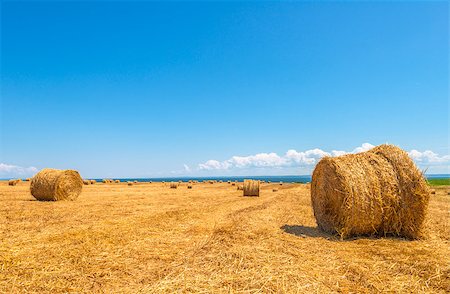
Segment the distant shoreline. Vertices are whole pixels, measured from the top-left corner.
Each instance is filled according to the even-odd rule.
[[[204,181],[204,180],[231,181],[236,181],[241,182],[245,179],[251,179],[264,181],[279,182],[285,182],[306,183],[311,182],[311,175],[289,175],[287,176],[222,176],[200,177],[189,177],[185,176],[181,177],[159,177],[137,178],[117,178],[113,177],[93,178],[88,178],[98,181],[102,181],[102,179],[111,179],[118,180],[122,182],[130,181],[147,182],[152,181],[156,182],[160,182],[181,181],[186,182],[190,180]],[[450,179],[450,174],[429,174],[424,176],[428,179]],[[4,178],[3,180],[9,180],[13,178]]]

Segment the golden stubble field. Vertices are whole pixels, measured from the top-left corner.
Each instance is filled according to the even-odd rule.
[[[29,194],[29,183],[25,182],[9,187],[6,182],[0,182],[0,291],[11,293],[21,292],[58,293],[64,292],[147,293],[182,292],[229,293],[257,293],[392,292],[450,292],[450,235],[449,218],[450,198],[447,194],[448,186],[437,190],[436,195],[432,195],[426,226],[428,235],[424,240],[412,241],[396,238],[357,238],[344,241],[318,231],[310,204],[310,191],[306,184],[264,184],[260,197],[242,197],[242,192],[228,184],[194,184],[193,189],[187,189],[185,182],[175,190],[161,183],[145,183],[128,186],[124,184],[100,184],[85,186],[79,198],[73,202],[38,202]],[[278,192],[271,192],[276,185]]]

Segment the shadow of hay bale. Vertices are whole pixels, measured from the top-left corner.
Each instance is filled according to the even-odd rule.
[[[332,238],[334,239],[337,238],[333,235],[326,233],[322,231],[316,227],[303,226],[299,225],[284,225],[280,228],[285,232],[299,237],[305,237],[324,238],[328,239]]]

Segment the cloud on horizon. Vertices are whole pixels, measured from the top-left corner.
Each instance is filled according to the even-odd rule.
[[[327,152],[317,148],[304,151],[288,150],[283,156],[276,153],[260,153],[248,156],[234,156],[227,160],[222,161],[214,160],[209,160],[198,165],[198,170],[203,171],[227,171],[243,169],[264,168],[282,169],[287,168],[306,168],[311,171],[314,166],[322,157],[329,156],[338,156],[346,154],[363,152],[371,149],[376,146],[369,143],[365,143],[349,152],[338,150],[334,150]],[[450,166],[450,155],[439,156],[436,152],[428,150],[421,152],[417,150],[412,150],[407,154],[422,168],[432,166]]]
[[[11,178],[24,177],[28,177],[33,175],[38,172],[38,169],[34,167],[21,167],[19,166],[2,163],[0,163],[0,178]]]

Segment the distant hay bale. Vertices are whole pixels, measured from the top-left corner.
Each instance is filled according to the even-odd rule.
[[[280,180],[279,185],[283,185],[283,182],[281,181]]]
[[[214,184],[214,181],[210,180],[209,182],[210,184]]]
[[[430,193],[432,194],[436,194],[436,190],[435,189],[431,189]]]
[[[77,198],[82,191],[83,181],[78,172],[74,170],[61,170],[46,168],[37,173],[32,179],[30,185],[30,189],[31,193],[37,200],[44,201],[73,200]]]
[[[13,180],[9,180],[8,183],[9,186],[15,186],[20,182],[16,179],[11,179]]]
[[[243,196],[259,196],[260,186],[260,182],[255,180],[244,180],[243,189]]]
[[[223,183],[223,180],[220,180],[219,183]]]
[[[92,183],[88,180],[83,180],[83,184],[86,185],[88,185]]]
[[[115,183],[120,183],[120,180],[115,180]]]
[[[393,145],[381,145],[366,152],[335,157],[325,157],[317,164],[312,175],[311,194],[312,204],[318,227],[327,232],[337,233],[343,238],[360,235],[396,235],[413,239],[421,237],[423,225],[430,196],[430,190],[423,176],[406,152]]]
[[[136,180],[135,179],[133,183],[136,184],[139,182]]]
[[[273,192],[277,192],[278,190],[278,188],[273,188],[272,190]]]
[[[96,182],[96,180],[90,180],[91,184],[95,184]]]
[[[272,181],[267,181],[268,184],[272,183],[270,182]]]
[[[133,184],[133,182],[131,181],[127,181],[127,185],[130,186],[134,185]]]
[[[232,182],[231,185],[234,186],[237,184],[234,182]]]
[[[25,181],[27,181],[27,182],[31,180],[30,178],[26,178]]]
[[[188,189],[192,189],[192,184],[188,184],[187,187]]]
[[[103,179],[102,182],[104,183],[108,183],[108,180],[107,179]]]
[[[170,188],[173,189],[177,189],[178,185],[179,184],[175,182],[171,182],[170,184]]]
[[[152,184],[152,181],[149,181],[150,184]]]
[[[243,190],[243,186],[242,185],[238,185],[237,188],[237,190]]]
[[[231,181],[229,180],[226,182],[229,184],[231,184]]]

